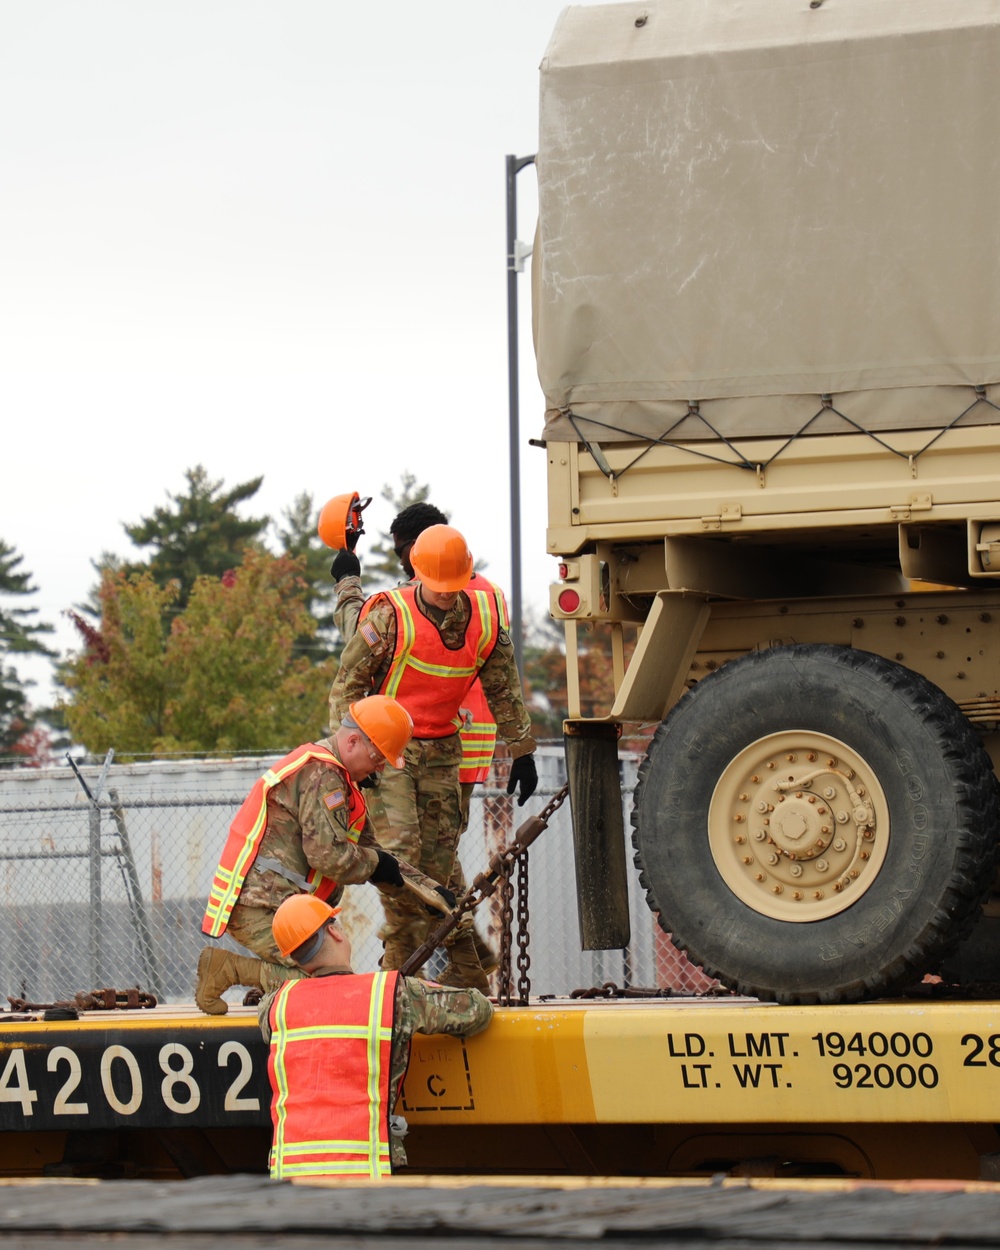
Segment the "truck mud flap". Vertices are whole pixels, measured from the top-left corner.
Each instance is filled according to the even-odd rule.
[[[629,945],[630,926],[621,785],[618,755],[618,727],[612,724],[568,721],[563,725],[571,806],[581,945],[582,950],[620,949]]]

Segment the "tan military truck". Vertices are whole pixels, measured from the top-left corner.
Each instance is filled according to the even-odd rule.
[[[676,944],[729,986],[778,1001],[835,1002],[889,994],[935,970],[1000,982],[990,896],[997,872],[1000,675],[1000,8],[990,0],[651,0],[565,9],[541,65],[538,228],[533,265],[534,338],[543,393],[549,492],[548,551],[561,562],[550,610],[566,623],[571,712],[566,728],[585,946],[614,947],[628,939],[616,738],[623,723],[657,723],[634,797],[632,842],[649,904]],[[616,697],[601,718],[582,719],[574,663],[580,632],[596,621],[612,625]]]

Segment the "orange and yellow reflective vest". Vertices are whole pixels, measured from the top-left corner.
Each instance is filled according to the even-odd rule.
[[[378,1179],[391,1174],[389,1131],[392,1028],[398,972],[336,975],[286,982],[276,995],[269,1012],[271,1036],[268,1070],[272,1091],[273,1141],[270,1158],[270,1177],[277,1179],[306,1176],[346,1176]]]
[[[411,715],[414,723],[414,738],[443,738],[460,731],[464,725],[460,710],[482,666],[496,645],[500,628],[500,618],[495,594],[484,591],[467,592],[472,609],[462,646],[455,651],[446,647],[437,628],[417,607],[415,583],[384,592],[384,597],[393,605],[396,617],[396,649],[379,693],[398,699]],[[366,616],[377,596],[363,606],[360,620]]]
[[[223,852],[215,873],[202,926],[202,932],[214,937],[221,936],[226,930],[232,910],[238,900],[244,881],[258,853],[266,828],[268,794],[277,785],[291,776],[310,760],[321,760],[336,768],[343,779],[348,799],[348,838],[356,843],[365,824],[366,812],[364,798],[334,753],[327,748],[310,743],[299,747],[281,759],[257,781],[233,820]],[[305,877],[311,891],[324,900],[330,897],[338,887],[336,881],[311,869]]]
[[[463,704],[464,709],[468,714],[461,729],[462,757],[459,780],[464,783],[485,782],[494,753],[497,735],[497,727],[478,678],[468,692]],[[474,573],[466,590],[483,590],[493,594],[496,598],[500,627],[507,628],[509,623],[506,603],[500,589],[478,573]]]

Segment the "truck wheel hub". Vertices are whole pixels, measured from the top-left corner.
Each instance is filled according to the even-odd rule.
[[[719,777],[709,810],[709,840],[714,861],[725,883],[741,901],[761,914],[777,919],[806,922],[827,918],[848,908],[874,883],[888,850],[889,828],[888,806],[874,770],[865,759],[836,738],[812,731],[787,731],[760,738],[737,754]]]

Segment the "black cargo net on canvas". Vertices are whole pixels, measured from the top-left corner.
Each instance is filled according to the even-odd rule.
[[[911,466],[950,430],[956,427],[982,403],[998,411],[1000,407],[987,396],[985,386],[974,386],[974,399],[950,421],[935,430],[926,443],[915,452],[906,452],[894,447],[882,437],[855,421],[836,406],[831,395],[822,394],[818,397],[819,407],[796,432],[786,437],[776,451],[765,459],[752,461],[741,451],[735,440],[724,435],[704,416],[698,401],[689,401],[687,412],[655,439],[624,426],[580,416],[568,408],[559,411],[568,420],[600,471],[610,480],[620,479],[656,446],[669,446],[692,456],[756,473],[758,477],[798,439],[807,434],[820,418],[830,414],[837,417],[854,431],[870,438],[891,454],[909,462]],[[587,437],[581,429],[585,425],[646,443],[645,447],[619,470],[612,469],[597,439]],[[691,420],[699,422],[716,442],[723,444],[732,454],[731,458],[696,449],[687,442],[676,441],[673,437],[678,428]]]

